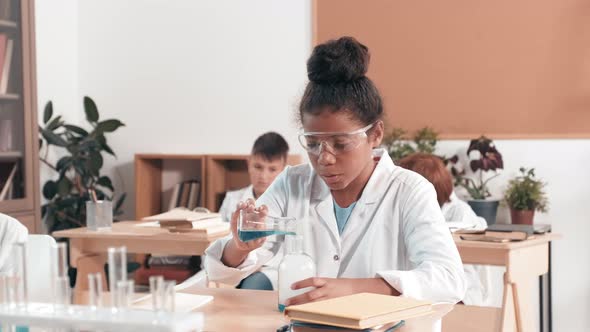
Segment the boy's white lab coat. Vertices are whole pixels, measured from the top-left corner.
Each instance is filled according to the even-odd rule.
[[[254,199],[253,188],[253,184],[246,187],[238,190],[232,191],[228,191],[220,207],[219,212],[223,220],[228,222],[231,221],[231,215],[236,209],[239,202],[244,202],[250,198]]]
[[[433,301],[454,302],[462,300],[466,287],[460,258],[437,202],[434,188],[427,180],[415,173],[396,166],[382,148],[374,151],[380,159],[352,213],[343,232],[339,235],[334,214],[333,200],[329,189],[309,164],[287,167],[275,180],[271,186],[257,201],[257,205],[267,204],[270,215],[294,217],[297,221],[299,230],[305,237],[304,251],[315,260],[318,277],[364,278],[381,277],[405,296]],[[267,241],[263,247],[251,252],[243,263],[236,268],[227,267],[221,261],[222,252],[227,242],[231,240],[231,235],[212,243],[206,252],[205,265],[209,280],[236,285],[244,278],[264,266],[277,267],[282,255],[280,241]],[[277,280],[271,280],[275,289]]]

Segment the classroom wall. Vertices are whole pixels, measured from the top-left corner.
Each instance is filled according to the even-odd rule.
[[[35,4],[35,9],[37,68],[37,84],[38,118],[41,124],[44,107],[49,100],[53,102],[54,115],[60,114],[67,121],[79,123],[83,117],[78,91],[78,0],[37,0]],[[55,163],[62,154],[58,149],[43,149],[40,154],[51,163]],[[57,175],[54,171],[40,163],[40,182],[42,186],[47,180]]]
[[[127,217],[134,217],[133,154],[141,152],[184,153],[247,153],[253,140],[258,134],[271,129],[283,133],[296,153],[302,152],[296,143],[296,125],[293,114],[305,83],[305,61],[311,50],[310,1],[222,1],[90,0],[77,2],[73,0],[37,0],[37,31],[39,110],[49,98],[55,101],[55,111],[74,121],[83,121],[81,99],[84,94],[94,98],[103,117],[117,117],[128,125],[110,137],[109,143],[118,154],[118,159],[106,158],[105,171],[114,177],[116,188],[124,188],[130,195],[125,207]],[[590,174],[587,170],[590,160],[590,140],[497,140],[498,149],[504,154],[506,166],[503,177],[494,181],[494,192],[499,193],[508,176],[515,174],[520,166],[536,167],[539,175],[547,181],[551,205],[550,213],[538,217],[537,221],[549,223],[565,237],[554,245],[554,331],[589,331],[590,324],[590,241],[585,240],[590,232]],[[468,141],[441,141],[439,151],[450,154],[467,147]]]
[[[117,159],[105,157],[105,171],[111,174],[117,188],[129,194],[124,208],[127,219],[134,216],[133,157],[135,153],[248,153],[255,138],[266,131],[277,131],[285,136],[294,153],[302,153],[296,139],[295,110],[305,82],[305,62],[310,49],[310,3],[306,1],[283,3],[272,1],[241,2],[227,1],[95,1],[71,2],[76,5],[63,12],[51,6],[53,0],[36,0],[38,32],[38,46],[39,70],[46,79],[40,79],[39,108],[49,99],[55,100],[55,111],[67,114],[66,118],[85,123],[81,97],[88,94],[95,100],[102,118],[118,118],[127,125],[107,139],[117,154]],[[67,81],[75,81],[76,90],[62,89],[57,78],[62,71],[68,74]],[[57,106],[63,96],[68,96],[76,102]],[[69,23],[69,12],[75,7],[77,23]],[[76,61],[58,57],[67,53],[76,55]],[[62,44],[70,44],[68,50],[55,47]],[[66,35],[61,30],[76,31]],[[42,183],[48,178],[44,172]]]

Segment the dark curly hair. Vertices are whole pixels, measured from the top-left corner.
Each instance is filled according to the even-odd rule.
[[[336,40],[331,40],[316,46],[307,62],[307,69],[309,81],[307,85],[299,107],[299,116],[301,121],[304,113],[317,115],[327,109],[333,112],[346,110],[356,117],[361,123],[368,125],[382,118],[383,114],[383,106],[381,97],[376,87],[370,79],[365,76],[369,66],[370,55],[367,47],[351,37],[343,37]]]

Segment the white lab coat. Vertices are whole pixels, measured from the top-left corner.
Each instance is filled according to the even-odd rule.
[[[467,290],[463,301],[466,305],[489,306],[497,306],[499,289],[493,287],[493,278],[501,278],[504,269],[499,267],[465,264],[464,269],[467,285]],[[484,219],[476,215],[469,205],[463,201],[453,192],[450,198],[450,202],[445,203],[441,208],[446,221],[449,222],[462,222],[467,225],[471,225],[475,229],[483,229],[487,228],[487,223]]]
[[[244,202],[250,198],[254,199],[253,188],[253,184],[246,187],[235,191],[228,191],[225,197],[219,210],[220,215],[221,213],[222,220],[227,221],[231,221],[231,214],[236,210],[238,202]]]
[[[374,151],[381,157],[362,194],[351,214],[343,233],[339,235],[334,214],[333,201],[329,188],[315,172],[311,166],[307,164],[286,168],[258,200],[257,205],[267,204],[270,215],[295,217],[298,224],[298,230],[304,237],[304,251],[314,259],[318,277],[366,278],[381,277],[405,296],[437,302],[457,302],[463,299],[465,292],[465,281],[461,260],[437,202],[434,188],[427,180],[415,173],[396,166],[382,148]],[[205,252],[205,267],[209,280],[235,285],[264,265],[276,267],[280,261],[282,242],[267,241],[263,247],[250,252],[245,261],[236,268],[227,267],[220,261],[226,242],[231,241],[231,235],[213,242]],[[275,289],[277,280],[271,280]]]
[[[462,200],[453,192],[450,197],[450,201],[444,204],[441,208],[444,217],[447,222],[462,222],[468,225],[473,226],[474,229],[483,229],[487,228],[487,224],[484,218],[477,216],[468,204]]]
[[[0,213],[0,276],[12,273],[14,269],[14,264],[12,257],[13,244],[27,241],[28,231],[26,227],[22,225],[19,221],[7,215]]]

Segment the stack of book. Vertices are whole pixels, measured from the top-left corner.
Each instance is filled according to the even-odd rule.
[[[466,230],[460,230],[454,233],[459,234],[462,240],[474,241],[495,242],[503,242],[522,241],[532,239],[534,239],[537,234],[543,234],[550,231],[551,229],[550,225],[541,224],[531,225],[507,224],[496,224],[488,226],[486,230],[478,230],[474,231]]]
[[[191,210],[201,205],[200,199],[201,186],[200,181],[196,180],[188,180],[177,184],[174,186],[169,204],[169,210],[179,207],[187,208]]]
[[[158,227],[165,228],[172,232],[179,233],[190,233],[194,236],[199,237],[206,238],[219,235],[229,234],[230,230],[230,224],[221,220],[221,215],[217,213],[197,212],[182,208],[176,208],[167,212],[160,214],[143,218],[141,220],[149,222],[139,225],[145,227]]]
[[[13,55],[14,45],[14,41],[8,38],[6,34],[0,34],[0,94],[8,94],[8,85],[9,81],[11,64]]]
[[[352,295],[300,305],[290,306],[285,309],[285,314],[291,321],[294,326],[299,327],[298,331],[309,330],[304,328],[322,328],[331,330],[337,327],[347,330],[380,330],[383,326],[388,331],[392,331],[402,326],[404,320],[433,313],[432,304],[425,301],[421,301],[410,298],[367,293],[360,293]]]

